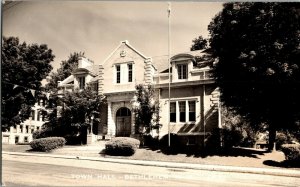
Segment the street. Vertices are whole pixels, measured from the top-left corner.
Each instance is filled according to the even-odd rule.
[[[171,168],[144,166],[95,161],[45,157],[31,156],[21,156],[2,154],[3,160],[2,176],[4,185],[9,186],[299,186],[300,179],[293,177],[282,177],[275,176],[242,173],[224,172]]]

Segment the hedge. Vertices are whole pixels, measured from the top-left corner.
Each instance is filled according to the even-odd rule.
[[[289,161],[300,161],[300,145],[298,144],[284,144],[281,146],[281,150],[285,155],[285,159]]]
[[[117,137],[108,141],[105,145],[105,153],[109,155],[116,155],[125,156],[129,156],[134,154],[137,148],[139,148],[140,144],[140,141],[136,139],[127,137]]]
[[[66,141],[63,137],[47,137],[49,138],[44,138],[36,139],[30,142],[30,145],[33,150],[40,151],[50,151],[57,148],[62,147],[65,145]]]

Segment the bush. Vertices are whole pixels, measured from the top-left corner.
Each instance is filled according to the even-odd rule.
[[[169,139],[168,134],[164,135],[159,141],[159,146],[162,152],[166,154],[176,154],[183,150],[182,144],[181,146],[179,143],[179,138],[177,134],[170,133],[170,147],[168,144],[169,141],[167,140]]]
[[[144,143],[143,141],[143,146],[155,148],[159,146],[159,141],[158,137],[154,137],[150,135],[143,135],[143,139]]]
[[[30,145],[33,150],[40,151],[49,151],[57,148],[62,147],[64,146],[66,142],[64,138],[62,137],[47,137],[49,138],[44,138],[36,139],[30,142]]]
[[[285,155],[285,159],[288,161],[295,161],[299,162],[300,160],[300,145],[298,144],[284,144],[281,146],[281,150]]]
[[[34,131],[32,135],[33,139],[37,139],[44,138],[51,136],[51,131],[46,129],[42,129]]]
[[[127,137],[117,137],[112,139],[105,144],[105,153],[109,155],[116,155],[125,156],[129,156],[134,154],[137,148],[139,148],[140,144],[140,141],[136,139]]]

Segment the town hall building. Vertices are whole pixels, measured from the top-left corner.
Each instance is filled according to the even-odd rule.
[[[160,106],[160,121],[161,127],[158,132],[152,132],[152,135],[162,137],[169,133],[178,135],[181,139],[183,144],[191,143],[202,144],[207,136],[216,128],[220,127],[219,102],[219,92],[214,80],[211,75],[211,69],[213,62],[205,50],[200,50],[177,54],[171,57],[170,62],[170,68],[171,75],[169,80],[169,59],[165,57],[159,58],[153,58],[146,56],[130,45],[128,41],[122,41],[112,53],[101,64],[94,64],[94,62],[82,57],[79,62],[78,68],[67,78],[59,83],[60,92],[70,91],[75,88],[84,89],[87,84],[91,85],[99,94],[103,94],[107,102],[107,106],[101,112],[101,121],[94,133],[99,137],[109,138],[119,136],[134,136],[136,130],[134,117],[132,109],[132,101],[135,94],[135,86],[139,84],[150,84],[154,87]],[[170,80],[170,105],[169,102],[169,82]]]

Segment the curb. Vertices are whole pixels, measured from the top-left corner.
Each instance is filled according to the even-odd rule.
[[[27,153],[12,152],[2,151],[2,154],[14,155],[25,156],[33,156],[44,157],[59,158],[70,159],[85,160],[96,161],[116,163],[123,164],[128,164],[146,166],[166,167],[170,168],[191,169],[213,171],[226,172],[247,173],[254,174],[271,175],[276,176],[295,177],[300,178],[300,170],[278,169],[264,168],[246,167],[230,166],[216,165],[212,165],[185,163],[178,163],[158,161],[133,160],[126,159],[108,158],[88,157],[61,155],[49,154]]]

